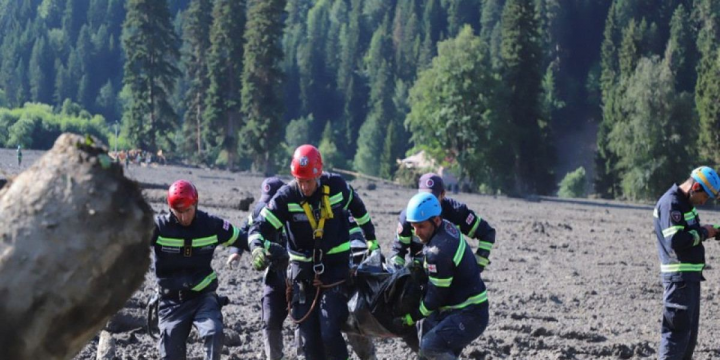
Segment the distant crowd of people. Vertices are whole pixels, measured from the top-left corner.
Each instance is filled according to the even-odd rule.
[[[162,149],[159,149],[155,155],[148,151],[140,149],[132,149],[130,150],[113,151],[109,152],[109,156],[115,161],[125,165],[127,167],[129,167],[131,163],[139,166],[143,164],[147,165],[154,161],[163,165],[165,165],[167,161]]]

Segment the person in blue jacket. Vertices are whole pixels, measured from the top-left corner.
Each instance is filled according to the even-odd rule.
[[[465,204],[454,199],[447,197],[442,178],[438,175],[433,173],[426,173],[419,179],[418,192],[430,192],[439,200],[442,210],[442,218],[449,221],[458,227],[465,237],[478,239],[478,246],[474,256],[481,272],[490,262],[489,258],[491,250],[495,243],[495,229],[484,219],[479,216]],[[395,268],[399,268],[405,265],[407,255],[411,258],[421,255],[423,246],[421,242],[413,232],[413,229],[406,217],[406,211],[402,210],[399,216],[395,240],[388,261],[389,265]]]
[[[680,185],[674,183],[659,199],[653,213],[660,265],[661,279],[664,287],[663,304],[663,312],[659,353],[659,360],[688,360],[692,358],[698,335],[701,291],[700,282],[705,280],[702,274],[705,264],[704,240],[717,236],[717,230],[712,225],[702,225],[695,206],[704,205],[710,198],[718,199],[720,187],[720,178],[714,170],[705,165],[692,171],[690,177]]]
[[[489,311],[487,291],[480,274],[479,266],[472,251],[467,244],[462,234],[455,225],[441,217],[442,209],[439,200],[431,193],[422,192],[415,195],[409,202],[406,209],[406,217],[423,245],[424,267],[428,276],[426,292],[417,309],[393,321],[410,327],[417,323],[420,342],[419,358],[431,360],[445,360],[458,359],[463,349],[483,333],[489,322]]]

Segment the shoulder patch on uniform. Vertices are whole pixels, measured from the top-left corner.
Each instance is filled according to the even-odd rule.
[[[472,224],[475,219],[475,217],[471,212],[467,217],[465,221],[467,225],[472,225]]]
[[[457,237],[459,234],[457,228],[452,224],[448,222],[446,222],[445,225],[445,230],[451,235],[455,237]]]
[[[230,224],[227,220],[223,220],[223,229],[225,230],[229,230],[230,226]]]
[[[683,219],[682,214],[680,211],[675,210],[670,212],[670,216],[672,221],[676,223],[680,222]]]
[[[401,234],[403,232],[404,228],[402,223],[398,222],[397,231],[398,234]]]
[[[437,273],[437,269],[436,264],[428,264],[427,266],[428,272],[433,273]]]

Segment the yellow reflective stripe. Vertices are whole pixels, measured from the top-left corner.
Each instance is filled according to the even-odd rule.
[[[184,240],[182,239],[174,238],[170,238],[159,236],[158,235],[157,244],[158,244],[162,246],[173,247],[183,247],[184,245]]]
[[[288,211],[291,212],[303,212],[303,210],[301,206],[299,204],[295,203],[288,203]]]
[[[248,241],[250,243],[251,243],[257,240],[264,241],[264,237],[261,234],[257,233],[249,236]]]
[[[343,194],[341,193],[339,193],[335,195],[330,197],[329,200],[331,205],[334,205],[338,203],[342,202],[343,198]]]
[[[466,242],[463,237],[464,236],[460,235],[459,244],[455,254],[453,258],[453,261],[457,267],[460,263],[462,259],[466,246]]]
[[[429,277],[429,281],[433,284],[438,287],[450,287],[451,283],[452,283],[453,277],[445,278],[441,278]]]
[[[260,214],[272,224],[275,228],[276,229],[280,229],[282,226],[282,222],[273,214],[271,210],[266,207],[262,209]]]
[[[358,227],[352,227],[354,228],[350,229],[349,233],[352,234],[359,233],[357,232],[362,232],[362,230]]]
[[[347,242],[340,245],[334,247],[329,250],[326,254],[328,255],[335,254],[348,251],[350,250],[350,242]]]
[[[470,297],[466,300],[460,304],[442,307],[439,309],[441,310],[461,309],[470,305],[480,304],[488,300],[487,291],[483,291],[483,292],[474,296]]]
[[[238,239],[240,231],[239,232],[239,228],[236,227],[231,225],[233,229],[233,233],[232,237],[226,242],[222,244],[225,246],[228,246],[234,244],[237,239]]]
[[[710,182],[701,171],[697,171],[696,174],[699,177],[706,187],[710,189],[713,193],[714,194],[709,194],[707,195],[712,195],[712,197],[716,197],[718,193],[718,190],[714,188]]]
[[[486,267],[489,263],[489,259],[486,258],[478,255],[476,258],[477,262],[480,266]]]
[[[682,263],[678,263],[674,264],[661,264],[661,273],[680,272],[699,272],[703,270],[705,264]]]
[[[664,229],[662,232],[664,237],[669,237],[673,235],[684,228],[684,226],[680,225],[676,225],[678,226],[673,226],[669,228]]]
[[[362,226],[370,221],[370,217],[369,213],[366,213],[365,215],[359,218],[356,218],[356,222],[360,225]]]
[[[373,250],[379,249],[379,243],[376,241],[378,240],[366,240],[367,245],[370,251],[375,251]]]
[[[489,251],[492,249],[493,245],[493,243],[484,241],[479,241],[478,246],[481,249]]]
[[[470,238],[474,238],[475,234],[476,231],[482,219],[479,217],[477,217],[475,223],[469,232],[468,235]]]
[[[398,240],[403,244],[410,244],[412,239],[412,237],[410,236],[407,237],[403,236],[398,236]]]
[[[214,244],[218,242],[217,236],[213,234],[213,236],[195,239],[192,240],[192,247],[201,247],[210,245]]]
[[[425,305],[423,300],[422,302],[421,300],[420,309],[420,313],[424,316],[422,317],[426,317],[432,313],[432,311],[428,310]]]
[[[688,232],[693,236],[694,241],[693,246],[697,246],[701,242],[701,238],[697,231],[696,230],[692,230]]]
[[[290,252],[289,255],[289,257],[290,261],[305,262],[312,262],[312,258],[306,256],[294,254],[295,253]]]
[[[200,291],[202,290],[212,283],[213,280],[217,279],[217,274],[213,271],[211,274],[204,278],[201,282],[191,289],[193,291]]]
[[[683,214],[684,215],[684,219],[687,221],[694,219],[698,214],[696,209],[694,207],[691,211]]]
[[[353,198],[353,192],[352,188],[349,188],[349,197],[347,202],[344,207],[345,210],[347,210]]]

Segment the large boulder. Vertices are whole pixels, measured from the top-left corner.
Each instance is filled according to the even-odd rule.
[[[125,303],[142,282],[149,265],[149,243],[153,229],[152,210],[144,200],[136,183],[124,177],[121,166],[111,162],[104,149],[91,138],[65,134],[58,138],[54,146],[31,167],[9,182],[0,192],[0,359],[26,360],[47,359],[69,359],[81,349]]]

